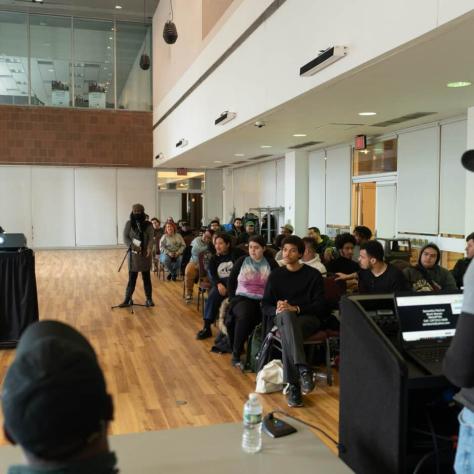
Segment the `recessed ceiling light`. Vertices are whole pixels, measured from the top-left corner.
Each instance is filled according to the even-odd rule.
[[[214,163],[221,163],[223,162],[219,160],[215,160]]]
[[[271,148],[273,146],[269,145],[262,145],[259,147],[263,149],[267,148]]]
[[[109,40],[113,40],[113,37],[109,37]]]
[[[107,49],[111,49],[111,46],[107,46]]]
[[[306,134],[298,133],[297,134],[293,134],[293,137],[304,137],[308,136]]]
[[[49,72],[53,72],[56,70],[52,69],[48,69]]]
[[[472,83],[468,81],[459,81],[455,82],[451,82],[446,84],[447,87],[450,88],[460,88],[470,86],[472,85]]]
[[[361,112],[357,114],[360,116],[372,116],[376,115],[376,112]]]
[[[242,153],[235,153],[234,156],[237,157],[243,157],[246,155]]]
[[[115,8],[116,9],[120,10],[121,8],[122,10],[122,6],[120,5],[116,5]]]

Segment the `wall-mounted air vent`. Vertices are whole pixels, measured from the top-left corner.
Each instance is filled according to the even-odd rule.
[[[310,141],[308,142],[307,142],[292,146],[288,147],[288,148],[293,150],[298,149],[305,148],[311,146],[312,146],[323,143],[325,142],[321,141]]]
[[[383,122],[379,122],[371,125],[371,126],[380,127],[386,127],[397,124],[431,115],[436,114],[436,112],[417,112],[419,113],[414,113],[406,115],[389,120]]]
[[[248,161],[258,160],[271,157],[273,155],[269,154],[262,154],[248,159]]]

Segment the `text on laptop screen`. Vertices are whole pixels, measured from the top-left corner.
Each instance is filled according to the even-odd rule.
[[[396,297],[397,310],[400,322],[400,328],[402,335],[403,341],[418,341],[424,339],[436,339],[454,336],[458,316],[461,312],[463,294],[424,294],[426,295],[406,296],[400,296]]]

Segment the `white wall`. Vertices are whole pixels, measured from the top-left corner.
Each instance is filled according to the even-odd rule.
[[[431,0],[403,0],[397,1],[363,0],[326,2],[322,0],[288,0],[183,101],[181,105],[154,130],[155,153],[163,152],[167,160],[181,153],[174,145],[184,135],[189,141],[187,151],[200,144],[280,105],[349,71],[353,70],[434,29],[452,18],[473,8],[467,0],[454,2]],[[270,4],[270,0],[244,0],[190,67],[162,99],[154,101],[154,123],[158,120],[223,53],[262,12]],[[335,43],[349,46],[348,56],[310,78],[300,78],[298,68],[316,56],[319,50]],[[223,127],[214,127],[214,119],[224,110],[234,110],[238,112],[237,118]],[[163,42],[159,35],[161,28],[156,27],[154,41],[158,52]],[[186,19],[183,14],[182,41],[186,41]],[[155,61],[155,82],[159,76],[159,63]],[[281,34],[290,29],[292,34]],[[391,13],[387,22],[387,11]],[[193,48],[192,39],[188,47]]]
[[[208,223],[211,218],[218,217],[222,220],[223,216],[223,170],[206,170],[205,190],[203,208],[203,214],[204,222]]]
[[[176,222],[182,218],[182,193],[175,191],[165,191],[159,193],[159,207],[160,211],[159,214],[161,222],[164,223],[168,217],[172,217],[174,220]]]
[[[285,204],[285,159],[279,159],[252,165],[231,169],[224,169],[223,176],[224,190],[223,204],[224,220],[227,222],[235,208],[235,216],[243,216],[250,208],[267,207],[283,207]]]
[[[151,216],[156,214],[155,193],[156,183],[154,169],[68,167],[29,166],[0,166],[0,224],[8,233],[23,233],[27,238],[29,246],[35,248],[66,248],[86,246],[113,246],[122,241],[122,231],[133,203],[140,202],[144,204],[147,213]]]

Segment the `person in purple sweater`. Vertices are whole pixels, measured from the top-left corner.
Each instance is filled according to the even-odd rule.
[[[265,286],[271,271],[278,266],[273,257],[265,254],[266,247],[264,238],[259,235],[249,237],[249,255],[241,257],[234,265],[230,274],[227,286],[230,304],[229,310],[225,321],[229,339],[232,349],[232,366],[242,368],[240,358],[245,342],[252,331],[262,321],[261,302],[263,297]]]

